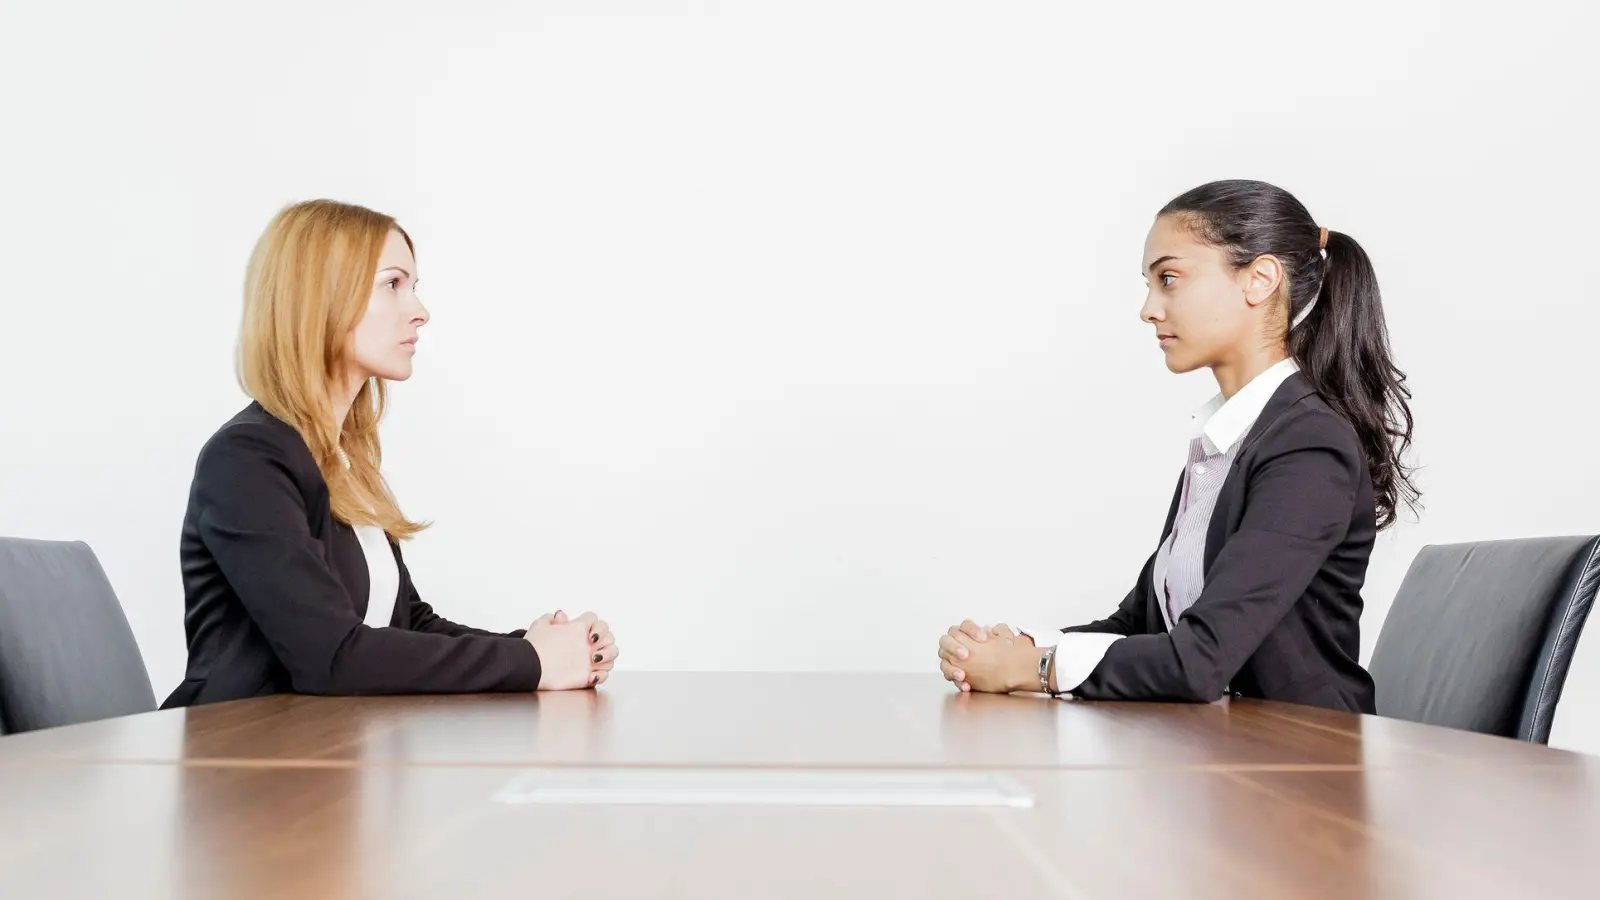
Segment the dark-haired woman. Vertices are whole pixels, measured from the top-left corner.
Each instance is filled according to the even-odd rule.
[[[1300,202],[1281,188],[1255,181],[1225,181],[1199,186],[1163,207],[1147,236],[1140,270],[1150,286],[1140,317],[1151,325],[1171,372],[1211,369],[1221,393],[1195,415],[1190,446],[1159,544],[1121,605],[1108,618],[1044,635],[966,621],[939,638],[940,671],[963,691],[1039,691],[1092,700],[1214,701],[1224,696],[1254,697],[1364,713],[1373,712],[1374,683],[1359,663],[1361,591],[1376,534],[1418,497],[1402,459],[1413,428],[1404,374],[1392,362],[1377,281],[1369,258],[1353,238],[1320,226]]]

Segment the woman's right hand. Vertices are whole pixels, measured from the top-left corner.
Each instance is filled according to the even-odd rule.
[[[569,621],[563,612],[542,617],[531,624],[524,638],[535,648],[542,668],[538,690],[569,690],[593,687],[603,676],[592,659],[596,651],[591,633],[598,620],[591,612]]]

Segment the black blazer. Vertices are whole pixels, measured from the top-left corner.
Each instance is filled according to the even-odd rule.
[[[252,403],[217,431],[199,453],[181,536],[180,555],[185,596],[185,626],[189,653],[186,678],[162,705],[170,708],[284,692],[334,695],[525,691],[537,688],[542,670],[536,651],[518,632],[499,635],[442,620],[417,594],[396,542],[389,541],[401,576],[391,628],[371,628],[363,623],[370,588],[366,559],[353,528],[332,518],[327,486],[305,442],[293,428]]]
[[[1089,677],[1071,693],[1080,699],[1214,701],[1225,693],[1365,713],[1374,712],[1373,681],[1359,663],[1361,590],[1377,531],[1374,492],[1365,457],[1353,427],[1320,399],[1304,376],[1297,372],[1282,383],[1246,436],[1226,478],[1208,528],[1204,560],[1205,582],[1201,595],[1167,632],[1152,584],[1155,554],[1146,564],[1132,590],[1109,618],[1062,631],[1115,633],[1128,636],[1113,643]],[[1182,492],[1181,478],[1161,536],[1163,542],[1172,530]]]

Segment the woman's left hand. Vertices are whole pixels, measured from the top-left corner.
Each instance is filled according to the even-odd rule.
[[[592,685],[597,686],[604,683],[612,670],[619,652],[619,648],[608,624],[591,613],[587,613],[579,619],[588,618],[591,624],[589,639],[591,644]]]
[[[589,686],[594,687],[604,683],[614,668],[616,659],[620,652],[608,623],[599,619],[595,613],[587,612],[572,620],[560,609],[554,613],[541,617],[537,622],[548,622],[559,625],[572,621],[588,625],[589,660],[590,664]]]

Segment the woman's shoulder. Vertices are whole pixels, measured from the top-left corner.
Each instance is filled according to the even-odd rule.
[[[273,470],[284,472],[298,482],[310,476],[320,477],[316,464],[302,437],[292,426],[272,415],[258,403],[252,402],[222,425],[203,445],[198,455],[195,475],[197,480],[211,477],[246,480],[269,476]]]
[[[1349,463],[1352,467],[1364,464],[1365,457],[1359,436],[1352,424],[1313,390],[1306,390],[1279,412],[1252,443],[1250,455],[1260,461],[1287,453],[1306,451],[1323,451]]]

